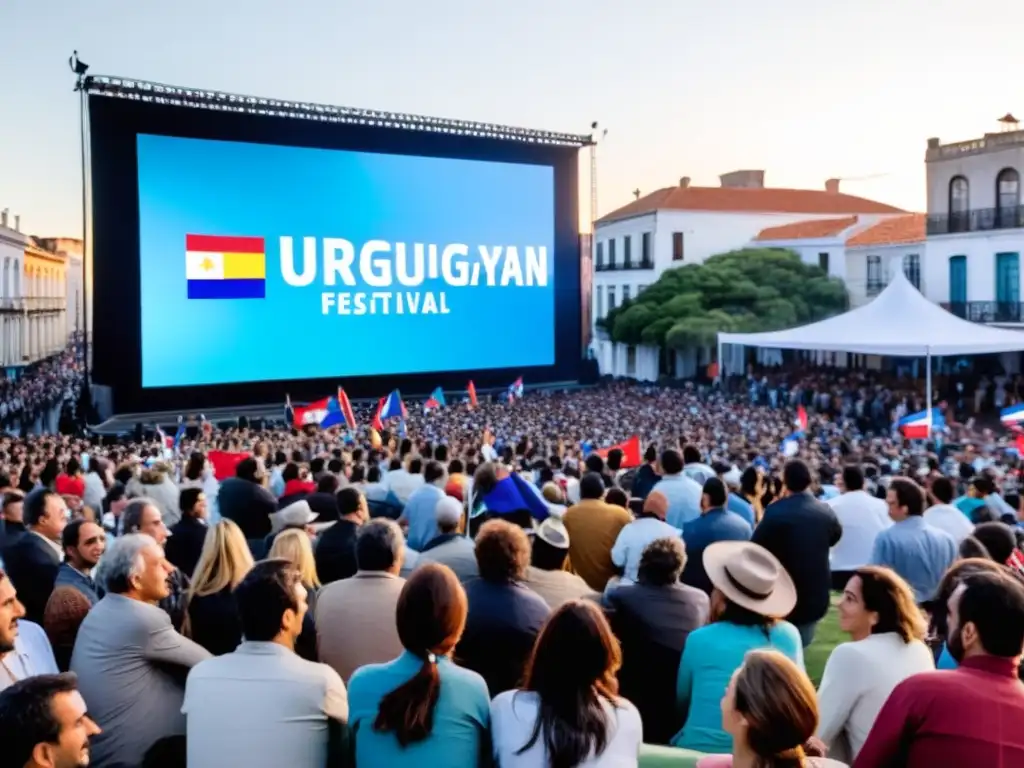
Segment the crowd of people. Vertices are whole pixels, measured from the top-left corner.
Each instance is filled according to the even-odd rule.
[[[17,377],[0,377],[0,432],[27,433],[36,427],[57,428],[56,423],[51,426],[42,424],[41,420],[52,412],[59,414],[65,403],[74,403],[77,397],[82,376],[80,356],[72,346],[62,354],[36,363],[23,369]]]
[[[400,430],[220,429],[200,423],[171,450],[162,439],[104,444],[82,435],[0,436],[0,746],[0,766],[278,766],[592,768],[638,765],[761,766],[1024,766],[1024,686],[1017,677],[1024,646],[1024,564],[1017,479],[1021,461],[1005,439],[952,418],[940,441],[910,443],[891,429],[893,413],[915,406],[914,395],[876,374],[803,370],[744,379],[740,386],[667,388],[622,384],[422,411],[412,404]],[[805,669],[805,653],[831,610],[850,639],[833,649],[816,690]],[[635,435],[644,449],[637,467],[617,445]],[[794,439],[797,406],[807,410],[807,424]]]

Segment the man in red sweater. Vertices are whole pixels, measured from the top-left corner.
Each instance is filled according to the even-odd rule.
[[[977,574],[958,587],[949,600],[949,651],[960,664],[957,670],[925,672],[908,678],[894,689],[878,716],[854,768],[931,768],[938,766],[1024,766],[1024,686],[1017,677],[1024,643],[1024,586],[1015,575],[1007,574]]]

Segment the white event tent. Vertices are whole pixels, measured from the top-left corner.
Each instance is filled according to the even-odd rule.
[[[718,360],[722,361],[722,345],[729,344],[778,349],[817,350],[879,355],[927,358],[927,393],[931,397],[931,357],[982,354],[1024,350],[1024,332],[973,323],[959,318],[926,299],[899,269],[890,284],[870,303],[836,316],[803,326],[778,331],[747,334],[723,333],[718,334]]]

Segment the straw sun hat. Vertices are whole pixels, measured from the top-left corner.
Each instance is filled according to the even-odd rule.
[[[703,564],[711,583],[733,603],[766,617],[781,618],[791,614],[797,600],[797,593],[791,577],[774,555],[760,545],[745,541],[721,541],[709,545],[703,552]]]

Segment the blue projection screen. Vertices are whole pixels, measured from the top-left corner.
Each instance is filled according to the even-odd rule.
[[[139,134],[137,138],[139,217],[142,387],[147,388],[541,366],[555,364],[554,169],[550,166],[308,148]]]

